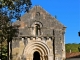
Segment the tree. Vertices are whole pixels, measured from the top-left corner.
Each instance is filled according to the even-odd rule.
[[[19,19],[20,15],[21,17],[21,12],[26,12],[27,11],[28,12],[31,6],[32,5],[31,0],[0,0],[0,13],[4,15],[7,15],[9,19]]]
[[[78,47],[79,53],[80,51],[80,47]]]
[[[5,59],[5,57],[3,55],[3,49],[4,51],[3,44],[2,43],[6,40],[7,36],[6,37],[7,33],[6,35],[7,31],[6,30],[8,26],[8,21],[7,23],[8,19],[7,17],[2,15],[1,13],[0,15],[0,43],[1,49],[0,47],[1,51],[1,59]],[[7,26],[7,27],[6,28],[6,26]],[[6,53],[5,52],[5,54],[6,54]]]
[[[11,42],[12,38],[17,35],[15,34],[18,33],[17,27],[19,26],[13,26],[11,25],[11,21],[9,20],[7,16],[0,14],[0,40],[1,46],[1,56],[3,56],[2,60],[4,57],[2,52],[4,52],[2,50],[4,50],[6,49],[2,47],[2,44],[6,39],[7,43],[7,58],[9,55],[9,42]],[[7,60],[9,60],[8,58]],[[5,52],[5,54],[6,54],[6,53]]]
[[[2,45],[2,41],[3,43],[6,39],[7,43],[7,50],[8,54],[7,55],[8,59],[6,60],[9,60],[9,42],[11,42],[13,37],[16,36],[18,35],[16,33],[15,35],[16,31],[18,34],[18,26],[12,26],[12,24],[11,20],[14,19],[19,19],[20,21],[19,17],[20,18],[22,12],[26,12],[27,11],[28,12],[31,6],[31,0],[0,0],[0,32],[1,30],[0,35],[0,41]]]

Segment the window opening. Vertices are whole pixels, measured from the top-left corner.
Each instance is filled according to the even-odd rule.
[[[41,31],[40,26],[39,24],[35,24],[34,28],[34,32],[33,33],[35,32],[35,35],[38,35],[36,36],[41,35]]]
[[[38,12],[37,11],[36,16],[40,16],[40,13]]]

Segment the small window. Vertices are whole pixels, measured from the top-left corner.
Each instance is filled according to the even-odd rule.
[[[34,26],[33,33],[35,35],[41,35],[41,31],[40,26],[39,24],[35,24]]]
[[[53,31],[53,35],[55,35],[54,30]]]
[[[38,12],[37,11],[36,16],[40,16],[40,13]]]
[[[40,35],[40,25],[36,24],[36,29],[35,27],[36,31],[36,33],[35,31],[36,35]]]

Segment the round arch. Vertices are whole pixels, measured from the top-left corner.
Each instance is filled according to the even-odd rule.
[[[38,21],[34,21],[31,25],[32,29],[31,30],[32,33],[31,34],[35,36],[35,35],[39,36],[37,35],[41,35],[41,28],[43,27],[42,23]]]
[[[43,27],[42,23],[38,21],[36,21],[32,23],[31,26],[32,27],[34,27],[35,23],[36,24],[40,25],[40,28]]]
[[[29,58],[33,60],[33,55],[35,51],[39,52],[40,56],[40,60],[44,60],[42,59],[47,60],[48,60],[48,56],[50,51],[47,45],[42,42],[31,42],[33,43],[29,43],[26,47],[24,51],[24,55],[26,58],[27,60]],[[47,58],[44,58],[45,57]]]

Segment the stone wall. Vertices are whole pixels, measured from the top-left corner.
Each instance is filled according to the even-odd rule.
[[[27,36],[25,41],[22,37],[22,40],[15,40],[17,41],[13,40],[12,42],[13,46],[12,47],[12,53],[13,59],[11,60],[18,60],[19,58],[19,60],[24,57],[25,57],[25,53],[27,53],[23,51],[28,50],[26,49],[27,45],[28,45],[35,42],[37,43],[37,42],[41,43],[46,44],[49,50],[49,56],[51,57],[52,56],[53,58],[53,42],[51,37],[36,37],[38,38],[34,37],[30,37],[29,39]],[[26,46],[24,42],[27,41],[26,44]],[[16,43],[16,47],[15,45]],[[15,42],[15,43],[14,44],[14,42]]]
[[[12,44],[12,52],[13,60],[18,60],[22,59],[22,60],[26,59],[30,59],[28,60],[32,59],[33,60],[33,53],[34,51],[38,51],[44,55],[40,55],[44,57],[41,57],[41,60],[44,58],[45,59],[43,60],[61,60],[65,59],[65,46],[64,42],[65,42],[64,40],[65,26],[63,25],[57,20],[44,10],[43,9],[43,8],[39,6],[36,6],[32,8],[28,13],[24,14],[25,15],[21,17],[21,21],[16,21],[13,25],[15,24],[20,25],[19,29],[19,33],[18,37],[15,37],[18,39],[13,39]],[[34,50],[29,49],[31,50],[29,51],[33,51],[29,54],[28,54],[29,52],[27,54],[27,49],[30,47]],[[41,44],[36,46],[35,44]],[[28,46],[31,44],[32,44],[34,45]],[[45,58],[46,56],[48,58],[46,59]],[[29,58],[29,56],[30,56],[32,57]],[[46,55],[43,54],[45,53]],[[46,50],[46,54],[45,52]],[[28,55],[28,58],[27,57]]]

